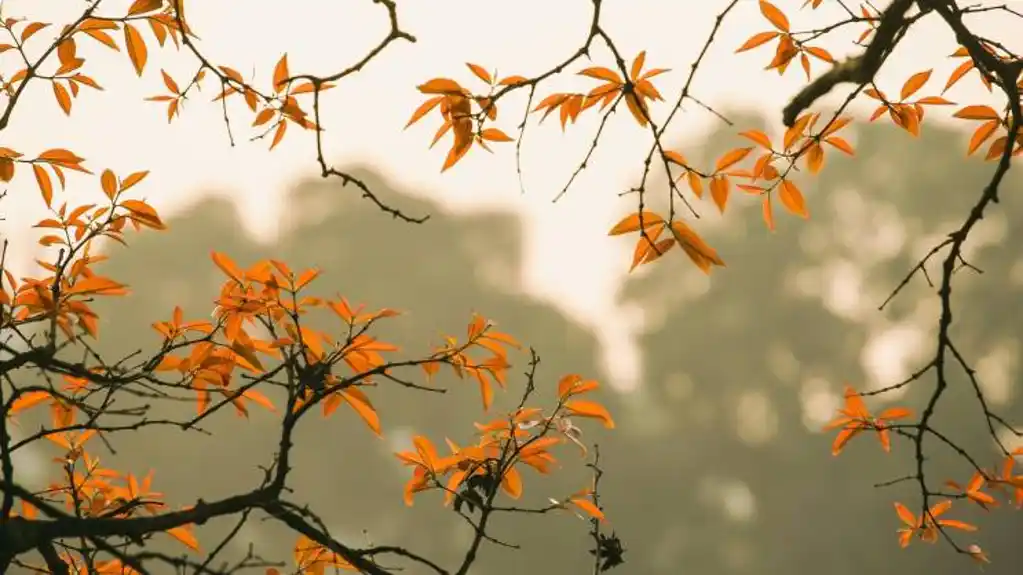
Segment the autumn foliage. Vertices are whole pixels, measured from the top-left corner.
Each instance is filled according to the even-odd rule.
[[[317,282],[319,269],[293,269],[278,259],[240,263],[210,245],[210,261],[224,276],[220,292],[211,294],[210,315],[187,318],[178,306],[151,320],[160,350],[149,357],[110,361],[92,352],[91,342],[102,336],[94,301],[127,296],[130,287],[104,274],[101,262],[129,244],[126,229],[156,233],[167,226],[142,192],[160,177],[141,166],[93,166],[79,152],[61,148],[57,134],[50,149],[28,150],[9,137],[0,148],[0,177],[14,194],[37,193],[51,214],[38,222],[39,273],[19,276],[0,261],[0,351],[2,506],[0,513],[0,571],[18,566],[48,573],[139,573],[198,567],[220,542],[201,542],[194,527],[216,517],[260,511],[294,531],[294,556],[287,561],[266,557],[246,565],[273,574],[337,569],[389,574],[379,559],[385,556],[440,573],[468,573],[480,546],[492,543],[485,525],[500,511],[580,514],[592,535],[596,572],[621,564],[623,549],[599,500],[597,450],[583,438],[587,425],[615,426],[612,416],[598,400],[598,382],[578,374],[534,378],[540,358],[482,314],[466,318],[464,334],[445,336],[424,354],[408,356],[376,335],[378,323],[401,321],[401,311],[359,306]],[[973,385],[988,425],[1022,433],[987,408],[976,378],[950,337],[952,273],[961,266],[963,241],[999,194],[998,183],[1023,149],[1020,126],[1023,59],[970,29],[967,16],[986,9],[945,0],[900,0],[863,4],[824,28],[802,30],[792,24],[832,0],[757,2],[763,27],[734,49],[734,58],[755,59],[768,73],[787,74],[795,62],[806,82],[782,113],[783,129],[774,132],[736,127],[736,145],[708,162],[664,145],[662,135],[686,102],[722,116],[692,94],[692,80],[720,27],[752,3],[727,2],[677,94],[663,94],[657,83],[675,71],[658,66],[657,54],[623,54],[601,21],[602,0],[593,0],[591,31],[579,51],[532,75],[502,75],[479,63],[468,62],[460,78],[430,77],[414,88],[425,98],[409,119],[381,119],[430,147],[446,142],[441,171],[472,161],[472,148],[517,156],[524,134],[553,116],[564,132],[590,119],[600,127],[572,179],[584,168],[606,122],[632,122],[651,136],[634,210],[609,227],[609,235],[630,235],[635,246],[629,269],[658,261],[676,246],[703,272],[725,267],[726,258],[700,236],[696,204],[707,196],[721,214],[736,202],[758,202],[763,223],[773,231],[780,216],[812,216],[804,191],[835,154],[856,156],[846,129],[853,121],[889,121],[913,137],[926,136],[925,117],[946,113],[973,128],[963,156],[980,152],[994,170],[973,211],[895,289],[896,293],[933,258],[942,260],[936,284],[942,303],[936,356],[910,379],[876,391],[845,390],[832,451],[837,456],[856,436],[874,435],[884,451],[899,454],[898,438],[915,454],[908,480],[919,486],[920,501],[894,504],[893,528],[901,545],[945,539],[954,549],[983,563],[990,559],[972,538],[979,527],[953,518],[959,505],[1023,507],[1023,479],[1017,461],[1023,451],[1000,445],[996,465],[987,466],[930,424],[934,409],[948,385]],[[148,97],[172,123],[205,86],[229,124],[241,119],[273,150],[289,134],[306,139],[322,176],[340,178],[385,212],[408,222],[425,222],[385,203],[362,181],[327,164],[320,109],[342,90],[327,93],[395,42],[416,40],[400,27],[400,10],[392,0],[374,0],[391,20],[391,30],[357,64],[332,74],[316,75],[291,70],[286,53],[265,65],[270,82],[258,82],[207,55],[188,19],[184,0],[138,0],[119,13],[94,0],[60,23],[34,21],[32,14],[3,15],[1,52],[17,55],[2,72],[3,130],[30,84],[49,84],[55,105],[71,116],[78,98],[100,98],[115,87],[88,65],[95,49],[121,53],[136,75],[159,74],[167,91]],[[359,418],[374,435],[385,434],[389,421],[373,402],[377,386],[402,386],[410,393],[438,393],[432,377],[442,369],[472,384],[480,393],[481,423],[465,413],[465,440],[416,435],[408,449],[394,454],[410,473],[402,497],[409,506],[435,491],[425,505],[448,505],[466,518],[475,535],[461,565],[441,567],[407,549],[354,546],[331,537],[297,505],[287,487],[293,431],[305,416]],[[159,476],[101,466],[101,442],[116,444],[118,433],[154,424],[143,416],[113,424],[111,400],[144,388],[195,401],[195,417],[175,423],[186,430],[227,410],[246,418],[253,409],[271,411],[281,424],[276,456],[261,484],[240,489],[236,496],[174,509],[164,503]],[[874,76],[908,29],[924,19],[942,21],[959,41],[950,72],[941,71],[949,54],[928,54],[929,64],[897,85],[879,86]],[[525,510],[507,506],[535,482],[566,464],[591,466],[594,480],[542,507]],[[35,444],[47,444],[53,457],[48,489],[32,491],[19,483],[12,455]],[[927,475],[921,445],[928,440],[944,444],[976,472],[938,487]],[[935,389],[919,415],[902,406],[868,409],[867,399],[921,381],[931,373]],[[192,551],[192,559],[140,553],[148,540],[170,536]],[[24,413],[46,412],[49,426],[15,441],[10,432]],[[579,74],[593,85],[585,92],[551,92],[547,80],[561,74]],[[955,87],[977,81],[992,95],[988,101],[955,102]],[[195,73],[175,79],[159,63],[175,53],[194,62]],[[665,175],[664,208],[648,208],[651,168]],[[521,400],[510,413],[493,412],[494,393],[515,393]],[[859,32],[854,46],[829,45],[830,33],[849,27]],[[331,329],[315,329],[304,319],[316,309],[334,315]],[[582,61],[595,41],[606,45],[613,57],[606,62]],[[817,101],[846,83],[851,87],[838,107],[828,108]],[[104,201],[83,204],[73,190],[98,185]],[[874,113],[858,119],[849,106],[854,100],[871,102]],[[529,96],[525,109],[510,109],[505,97],[516,92]],[[947,365],[964,367],[966,380],[949,380]],[[25,378],[31,370],[49,374],[45,381]]]

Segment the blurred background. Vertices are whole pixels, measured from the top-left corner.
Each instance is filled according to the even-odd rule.
[[[963,162],[960,135],[937,128],[910,147],[895,128],[873,126],[857,132],[858,159],[835,159],[808,193],[813,217],[804,224],[785,219],[773,235],[758,221],[759,207],[740,207],[706,236],[729,264],[709,279],[675,253],[623,287],[620,298],[639,307],[648,321],[639,338],[645,376],[638,387],[623,392],[608,386],[599,394],[619,423],[613,434],[586,423],[586,440],[599,442],[606,472],[601,485],[612,526],[628,547],[624,573],[895,573],[962,573],[968,563],[950,559],[948,550],[915,544],[905,552],[897,548],[893,499],[917,505],[912,484],[874,490],[871,485],[912,472],[909,446],[897,438],[887,457],[871,436],[856,439],[839,459],[828,455],[832,436],[817,431],[832,415],[843,382],[893,381],[930,351],[935,302],[922,281],[914,281],[885,314],[874,310],[922,251],[967,208],[989,169],[979,161]],[[189,318],[206,316],[223,275],[207,260],[211,245],[232,255],[242,266],[268,256],[325,270],[315,284],[373,307],[392,306],[410,313],[381,324],[380,336],[414,355],[444,332],[461,333],[469,313],[477,310],[540,351],[539,398],[552,398],[555,379],[570,371],[603,379],[595,335],[550,305],[502,289],[521,267],[522,223],[507,213],[452,215],[436,204],[413,199],[378,174],[360,167],[356,172],[415,210],[429,210],[436,219],[426,226],[396,225],[370,205],[319,179],[296,183],[278,242],[265,246],[236,233],[239,216],[227,201],[206,198],[168,220],[170,232],[135,235],[104,269],[133,286],[133,296],[101,306],[101,350],[113,357],[155,346],[159,337],[141,318],[162,319],[179,303]],[[457,559],[471,532],[435,495],[420,496],[412,509],[404,509],[400,493],[407,474],[390,452],[407,447],[411,431],[464,443],[471,439],[470,421],[484,421],[476,386],[444,375],[439,381],[453,391],[442,397],[383,386],[370,392],[382,416],[386,436],[379,440],[345,407],[329,420],[307,417],[297,439],[293,499],[320,511],[337,536],[354,543],[396,543],[448,562]],[[254,406],[249,422],[226,411],[204,424],[213,437],[163,428],[116,437],[116,456],[94,446],[105,465],[140,475],[155,469],[155,487],[177,505],[223,496],[257,483],[275,448],[277,417]],[[989,401],[1012,422],[1022,419],[1016,364],[1022,330],[1015,314],[1023,281],[1023,263],[1009,247],[1023,241],[1017,228],[1019,177],[1007,181],[1004,202],[974,238],[967,256],[985,275],[963,274],[958,282],[956,339],[980,372]],[[568,515],[501,517],[493,535],[524,547],[519,551],[487,546],[475,573],[586,572],[586,523]],[[986,463],[997,461],[972,393],[958,376],[938,413],[938,424]],[[997,560],[990,572],[1010,573],[1019,559],[1020,514],[1005,510],[989,514],[960,503],[954,517],[983,525],[977,539]],[[539,506],[585,485],[588,477],[571,445],[558,451],[565,468],[549,478],[526,472],[523,504]],[[248,540],[269,556],[285,554],[292,540],[269,523],[252,522],[238,540],[238,553]],[[934,451],[931,477],[966,479],[970,472],[948,451]],[[898,401],[917,409],[931,382],[925,379]],[[200,540],[212,542],[232,524],[221,520],[199,528]],[[24,479],[51,468],[41,449],[35,461],[23,460]],[[725,131],[707,135],[708,154],[735,144]],[[153,416],[187,417],[194,404],[158,407]],[[497,404],[506,407],[523,387],[519,376]]]
[[[893,499],[917,506],[912,485],[875,489],[871,485],[910,473],[908,445],[897,439],[887,457],[871,436],[858,439],[838,459],[829,456],[832,435],[818,432],[840,404],[841,386],[878,387],[900,380],[930,354],[938,300],[919,277],[882,313],[876,308],[925,252],[963,218],[993,166],[963,157],[968,133],[930,114],[919,139],[884,125],[847,127],[857,158],[830,152],[820,177],[801,181],[812,217],[806,222],[780,213],[775,233],[765,230],[757,203],[734,192],[725,218],[704,201],[695,227],[729,264],[707,279],[679,253],[625,276],[632,242],[604,236],[635,201],[616,194],[634,183],[649,143],[627,117],[614,119],[590,168],[560,203],[550,203],[584,154],[597,124],[593,117],[563,134],[553,122],[530,126],[523,149],[527,194],[520,195],[511,146],[490,157],[476,150],[441,178],[442,150],[424,151],[436,124],[399,132],[421,98],[411,87],[433,75],[466,78],[465,59],[498,68],[502,75],[539,73],[580,44],[589,2],[523,2],[493,9],[494,26],[469,25],[476,3],[450,1],[444,13],[465,15],[466,25],[456,27],[425,4],[400,2],[404,25],[420,42],[386,51],[378,63],[332,92],[326,125],[331,158],[362,176],[389,203],[412,215],[432,214],[425,226],[398,223],[338,184],[313,178],[310,137],[293,133],[271,154],[262,141],[229,147],[218,107],[198,99],[169,127],[162,110],[139,100],[161,91],[157,66],[181,77],[195,71],[189,58],[169,52],[136,81],[124,54],[82,51],[107,91],[79,98],[66,120],[43,89],[27,93],[7,133],[19,152],[62,146],[84,155],[94,171],[152,169],[144,194],[165,215],[170,231],[129,236],[130,249],[114,247],[104,273],[130,284],[134,295],[97,308],[102,317],[99,350],[112,356],[155,348],[159,337],[148,325],[181,304],[187,317],[207,317],[223,276],[208,259],[213,248],[246,265],[268,256],[325,270],[315,284],[321,293],[409,312],[381,325],[380,335],[414,356],[443,333],[461,334],[470,312],[478,311],[541,353],[538,382],[549,398],[558,376],[574,371],[607,383],[599,396],[619,423],[613,434],[588,424],[586,439],[601,443],[603,503],[628,552],[621,573],[960,573],[973,567],[944,548],[898,549]],[[319,510],[336,536],[354,544],[399,544],[448,564],[460,557],[471,532],[433,493],[406,510],[400,496],[407,474],[391,453],[407,447],[412,432],[465,443],[482,415],[476,386],[441,377],[451,392],[439,397],[383,387],[372,391],[386,434],[379,440],[344,407],[327,422],[310,416],[299,436],[293,499]],[[973,233],[965,256],[985,273],[957,278],[955,337],[980,374],[990,401],[1011,422],[1023,421],[1018,372],[1023,261],[1018,257],[1021,178],[1014,174],[1004,182],[1002,201]],[[330,72],[356,60],[385,28],[373,3],[297,1],[288,26],[238,0],[190,7],[189,15],[213,58],[267,80],[274,61],[287,49],[292,71]],[[106,466],[141,475],[154,468],[154,488],[176,506],[226,495],[257,483],[275,448],[276,416],[254,407],[249,422],[225,412],[206,424],[213,436],[154,429],[115,438],[116,453],[97,452]],[[753,2],[742,2],[697,84],[701,99],[722,107],[736,127],[724,126],[694,106],[667,139],[699,164],[742,142],[734,133],[755,126],[777,135],[779,109],[805,79],[795,69],[782,78],[761,71],[770,53],[731,54],[746,37],[767,27]],[[673,67],[660,91],[677,90],[721,3],[674,7],[649,0],[606,4],[608,25],[628,55],[648,49],[647,65]],[[492,534],[524,549],[486,547],[473,574],[578,573],[589,567],[587,524],[568,515],[501,518]],[[960,541],[982,545],[994,560],[987,573],[1017,573],[1022,514],[955,506],[955,517],[982,525]],[[941,64],[927,95],[936,94],[955,62],[942,60],[955,49],[947,33],[924,23],[882,78],[893,92],[910,73]],[[997,461],[977,404],[960,378],[938,411],[936,422],[987,464]],[[30,177],[14,181],[0,232],[14,241],[16,267],[32,274],[31,225],[44,215]],[[585,485],[589,478],[570,446],[559,453],[565,468],[551,478],[525,473],[524,505],[541,505]],[[252,522],[237,540],[236,557],[250,541],[266,557],[286,559],[295,540],[270,522]],[[51,446],[22,453],[18,478],[41,487],[52,479]],[[68,0],[45,5],[8,0],[8,11],[58,20],[81,3]],[[931,477],[967,480],[970,471],[946,451],[935,451]],[[918,410],[930,379],[891,399]],[[498,124],[511,133],[524,102],[510,98]],[[213,542],[233,524],[222,520],[199,528],[200,542]],[[837,14],[828,7],[793,21],[806,29]],[[923,63],[913,54],[922,46],[949,48]],[[590,84],[566,78],[548,90],[584,90]],[[71,203],[87,202],[100,186],[67,193]],[[163,415],[185,417],[194,405],[166,406]],[[974,98],[972,75],[953,99]],[[543,40],[543,50],[521,48],[524,35]],[[308,37],[345,38],[338,46],[301,40]],[[991,20],[984,23],[995,37],[1007,26]],[[521,388],[521,377],[505,395],[505,406]],[[169,551],[184,549],[166,537]]]

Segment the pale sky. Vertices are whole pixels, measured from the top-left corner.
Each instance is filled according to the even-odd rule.
[[[614,359],[608,363],[614,384],[629,387],[640,377],[639,357],[631,341],[642,316],[615,306],[614,299],[628,267],[633,242],[607,237],[606,231],[634,206],[634,198],[619,199],[617,193],[635,184],[649,146],[649,134],[624,113],[611,119],[591,164],[557,205],[550,203],[584,155],[598,123],[592,112],[563,134],[553,118],[538,127],[532,119],[522,151],[527,194],[520,195],[514,160],[514,144],[494,144],[494,156],[475,149],[453,169],[440,175],[446,147],[426,148],[439,122],[432,115],[406,132],[401,129],[423,98],[414,86],[437,75],[471,83],[466,60],[506,74],[534,75],[545,71],[574,51],[586,36],[591,7],[590,0],[398,0],[401,28],[419,38],[415,45],[397,41],[362,71],[322,96],[325,154],[337,168],[360,161],[376,167],[399,186],[462,211],[504,208],[520,213],[526,222],[526,268],[520,289],[548,300],[597,330]],[[108,90],[82,90],[69,119],[57,108],[49,84],[36,81],[26,91],[0,144],[30,155],[51,147],[65,147],[85,157],[94,173],[109,167],[120,175],[147,168],[152,174],[137,190],[166,217],[212,190],[236,201],[251,234],[272,240],[287,186],[316,171],[312,134],[291,128],[282,145],[268,153],[266,141],[247,142],[252,114],[242,107],[234,107],[232,128],[239,145],[230,148],[218,103],[210,102],[218,83],[208,78],[202,97],[192,98],[172,125],[166,123],[165,105],[142,100],[165,91],[158,71],[163,68],[183,85],[196,69],[196,62],[185,52],[157,48],[149,29],[142,30],[150,49],[145,75],[138,79],[125,55],[81,39],[77,55],[86,59],[84,71]],[[386,12],[369,0],[208,0],[187,2],[190,25],[201,38],[198,46],[214,61],[237,69],[258,86],[268,87],[273,65],[286,50],[292,73],[330,74],[354,63],[387,32]],[[628,59],[646,49],[648,66],[674,69],[656,80],[659,89],[671,103],[724,0],[604,0],[603,24]],[[756,107],[778,118],[785,102],[806,80],[796,65],[783,77],[763,70],[774,50],[766,47],[734,56],[733,52],[750,34],[769,29],[754,0],[743,0],[727,21],[694,84],[695,96],[719,109]],[[881,86],[893,93],[911,73],[934,66],[935,76],[920,95],[936,95],[958,61],[943,58],[956,48],[950,34],[934,21],[909,37],[880,76]],[[44,214],[35,181],[23,170],[9,186],[3,234],[17,237]],[[83,0],[5,0],[2,14],[64,24],[83,7]],[[693,154],[714,119],[692,104],[669,131],[669,143],[684,141],[681,151]],[[835,0],[828,0],[815,12],[797,10],[803,0],[776,0],[797,30],[832,21],[842,13]],[[525,94],[501,100],[496,126],[515,134],[525,102]],[[99,191],[98,180],[71,174],[66,198],[77,205]],[[566,75],[543,84],[538,94],[591,88],[592,81]],[[983,27],[993,37],[1005,39],[1010,28],[1019,31],[1019,22],[993,16]],[[821,43],[837,57],[845,55],[858,29]],[[591,65],[615,66],[599,42],[591,64],[577,62],[572,71]],[[15,262],[24,266],[31,256],[29,241],[14,242]],[[130,1],[106,0],[102,14],[123,14]],[[966,80],[951,99],[980,94]],[[13,50],[0,57],[3,71],[14,70]],[[652,107],[658,121],[669,111],[669,102]],[[49,30],[32,40],[38,50]],[[710,216],[715,208],[706,202],[700,212]]]

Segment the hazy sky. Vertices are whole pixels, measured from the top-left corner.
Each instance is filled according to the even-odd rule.
[[[554,120],[528,127],[523,157],[527,195],[520,195],[514,160],[514,144],[496,144],[493,157],[475,148],[455,169],[439,174],[446,147],[426,148],[439,122],[432,116],[405,132],[401,129],[423,97],[414,86],[437,75],[472,82],[466,60],[507,75],[542,73],[574,51],[585,38],[591,10],[590,0],[398,0],[402,28],[419,39],[415,44],[396,42],[361,72],[323,96],[326,156],[338,167],[361,161],[377,167],[398,185],[462,211],[499,207],[518,211],[527,222],[527,269],[518,288],[551,300],[573,317],[595,326],[616,355],[611,365],[618,384],[629,385],[638,378],[638,358],[629,340],[640,316],[615,307],[613,299],[628,266],[632,241],[608,238],[605,231],[635,204],[617,193],[634,184],[650,144],[647,132],[622,113],[610,121],[591,165],[559,203],[550,203],[584,155],[598,123],[592,112],[564,135]],[[27,89],[0,144],[30,155],[51,147],[65,147],[85,157],[95,173],[108,167],[123,175],[143,168],[152,172],[139,192],[167,216],[212,190],[237,201],[250,233],[272,239],[286,186],[316,170],[312,134],[291,128],[282,145],[268,153],[266,141],[247,142],[252,114],[241,106],[231,109],[237,146],[230,148],[218,103],[210,103],[217,84],[208,79],[201,97],[190,99],[180,118],[167,125],[164,104],[145,102],[142,98],[164,92],[159,71],[162,67],[183,85],[197,68],[189,54],[158,48],[147,26],[142,31],[151,49],[144,78],[137,79],[126,55],[82,39],[77,53],[87,61],[84,71],[108,89],[103,93],[83,89],[69,119],[56,106],[49,84],[36,81]],[[200,37],[199,46],[215,62],[231,66],[265,88],[278,57],[287,51],[292,73],[332,73],[357,61],[387,30],[386,12],[369,0],[207,0],[186,2],[191,25]],[[627,59],[646,49],[648,67],[667,67],[675,70],[658,78],[658,89],[672,101],[724,0],[605,0],[603,23]],[[719,109],[754,107],[778,117],[780,108],[806,79],[795,67],[784,77],[762,70],[773,52],[766,47],[735,56],[733,52],[749,35],[769,28],[754,0],[743,0],[726,22],[695,81],[695,95]],[[879,80],[892,93],[909,74],[935,66],[935,77],[923,91],[935,95],[958,61],[943,58],[956,48],[950,34],[935,22],[910,35]],[[14,179],[5,207],[7,233],[23,233],[44,214],[34,180],[26,172]],[[5,0],[2,14],[64,24],[83,7],[83,0]],[[690,104],[668,133],[691,155],[714,118]],[[803,0],[776,0],[800,30],[842,15],[836,0],[826,0],[818,11],[795,11]],[[525,94],[501,100],[497,127],[514,134],[525,103]],[[66,199],[77,204],[99,192],[98,180],[71,175]],[[591,88],[592,81],[567,76],[545,83],[538,94]],[[1006,38],[1019,22],[994,17],[984,24],[993,37]],[[858,28],[820,44],[841,57]],[[123,14],[130,1],[105,0],[102,14]],[[609,54],[598,42],[593,65],[614,66]],[[15,244],[15,261],[26,262],[30,255],[27,242]],[[14,70],[16,56],[10,51],[0,57],[3,71]],[[43,47],[46,30],[29,43],[30,54]],[[653,106],[655,119],[668,112],[668,103]],[[951,98],[976,95],[965,84]],[[700,212],[714,220],[714,206],[704,203]],[[381,218],[381,226],[401,225]]]

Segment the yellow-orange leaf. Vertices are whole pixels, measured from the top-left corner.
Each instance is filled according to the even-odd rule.
[[[492,84],[492,78],[490,74],[482,67],[476,64],[470,63],[465,63],[475,75],[480,79],[488,84]]]
[[[762,208],[762,217],[770,232],[775,230],[775,224],[773,216],[773,212],[770,200],[770,196],[765,194],[763,197]]]
[[[827,137],[824,141],[850,156],[855,155],[854,149],[852,147],[847,141],[842,138],[835,136],[831,137]]]
[[[0,181],[9,182],[13,178],[15,166],[14,161],[7,157],[0,157]]]
[[[983,105],[969,105],[959,110],[952,115],[957,118],[972,120],[1001,120],[1001,115],[991,107]]]
[[[635,94],[631,93],[625,93],[625,99],[628,109],[641,127],[646,127],[648,122],[647,118],[648,114],[648,111],[644,100],[637,98]]]
[[[621,77],[614,71],[605,67],[590,67],[579,72],[577,74],[618,84],[623,84]]]
[[[472,140],[469,140],[466,144],[459,145],[457,141],[454,146],[450,149],[441,170],[443,172],[455,165],[460,159],[464,157],[471,147]]]
[[[634,60],[630,70],[630,77],[634,80],[638,79],[643,66],[645,62],[646,51],[641,51]]]
[[[686,175],[689,187],[698,198],[702,198],[703,191],[702,178],[696,173],[690,170]]]
[[[759,46],[773,39],[779,35],[779,32],[775,31],[765,31],[752,36],[741,46],[736,51],[736,53],[742,52]]]
[[[797,186],[788,180],[782,180],[779,190],[780,197],[782,204],[792,213],[807,219],[808,213],[803,196]]]
[[[499,129],[495,128],[485,128],[480,134],[482,139],[491,141],[504,142],[513,141],[512,138]]]
[[[284,53],[275,66],[273,74],[273,87],[276,92],[280,92],[284,87],[286,82],[290,75],[288,66],[287,53]]]
[[[45,204],[49,207],[52,201],[53,193],[52,183],[49,176],[43,167],[37,164],[33,164],[32,166],[34,174],[43,197]]]
[[[929,69],[915,74],[908,79],[902,87],[900,96],[902,100],[906,100],[908,98],[914,93],[924,86],[931,76],[933,70]]]
[[[405,127],[407,128],[422,118],[444,100],[445,96],[437,96],[427,100],[416,109]]]
[[[509,467],[505,472],[501,482],[501,487],[508,495],[514,499],[518,499],[522,493],[522,483],[521,476],[517,469],[513,467]]]
[[[735,148],[728,152],[718,159],[715,168],[715,172],[719,172],[726,169],[745,158],[753,148],[751,147]]]
[[[146,225],[155,229],[164,229],[164,225],[155,210],[150,206],[144,202],[139,200],[126,200],[120,203],[122,206],[130,211],[133,219],[137,220]]]
[[[666,161],[673,163],[677,165],[685,167],[687,164],[685,157],[680,153],[676,151],[668,150],[664,151],[663,155]]]
[[[991,137],[1000,126],[1001,124],[999,120],[992,120],[982,124],[977,129],[972,136],[970,140],[967,155],[971,155],[986,141]]]
[[[920,99],[916,101],[916,104],[929,105],[952,105],[955,103],[939,96],[928,96]]]
[[[974,68],[974,65],[972,59],[964,62],[957,67],[950,76],[942,92],[943,93],[947,91],[967,73]]]
[[[806,152],[806,158],[807,166],[811,174],[816,174],[823,168],[824,156],[822,147],[817,143],[812,143]]]
[[[115,175],[110,169],[105,169],[101,175],[101,186],[104,193],[108,198],[113,198],[117,191],[117,180]]]
[[[430,80],[425,83],[418,86],[417,88],[420,92],[430,94],[468,94],[456,81],[445,78],[436,78]]]
[[[27,25],[23,30],[21,34],[21,41],[22,43],[26,42],[29,38],[39,31],[50,25],[42,22],[32,22]]]
[[[526,83],[530,80],[520,75],[512,75],[514,76],[509,76],[497,82],[501,85],[514,85]]]
[[[763,132],[756,130],[749,130],[740,133],[739,135],[747,138],[768,150],[772,150],[772,145],[768,136]]]
[[[69,116],[71,112],[72,103],[70,95],[65,87],[56,81],[52,81],[52,86],[53,92],[58,104],[64,113]]]
[[[366,395],[360,390],[354,387],[351,387],[340,392],[343,398],[364,421],[376,435],[381,436],[381,430],[379,416]]]
[[[241,271],[231,258],[225,254],[213,251],[211,253],[211,257],[216,266],[232,279],[239,283],[243,283],[243,275]]]
[[[634,250],[630,271],[634,270],[639,265],[655,260],[667,250],[668,246],[664,246],[665,242],[661,242],[653,243],[656,239],[664,231],[664,225],[658,227],[647,229],[646,235],[641,235]]]
[[[683,221],[677,220],[670,225],[671,231],[676,240],[693,262],[705,273],[709,274],[712,265],[725,266],[724,262],[720,259],[715,250],[708,245],[691,229]]]
[[[156,10],[162,7],[163,0],[135,0],[128,10],[128,16],[133,16]]]
[[[648,228],[655,225],[664,223],[663,218],[654,212],[644,211],[632,214],[626,217],[619,222],[609,231],[608,235],[618,235],[638,231],[642,228]]]
[[[712,199],[719,209],[720,212],[723,213],[727,203],[730,187],[728,178],[724,176],[716,176],[711,181],[710,187]]]
[[[601,521],[605,521],[605,517],[603,513],[593,502],[588,499],[580,498],[571,498],[569,501],[591,516]]]
[[[764,0],[760,0],[759,4],[761,12],[767,20],[779,30],[783,32],[789,32],[789,21],[782,11],[772,4]]]
[[[20,395],[11,405],[8,411],[8,415],[12,415],[20,411],[27,409],[44,401],[51,397],[50,392],[39,390],[41,391],[31,391]]]
[[[827,50],[818,47],[804,46],[804,51],[817,58],[823,61],[834,64],[836,62],[832,55]]]
[[[186,526],[179,526],[166,531],[167,534],[173,537],[194,551],[199,551],[199,545],[196,538]]]
[[[565,402],[564,406],[572,415],[581,417],[594,418],[600,420],[606,428],[612,429],[616,426],[609,413],[603,406],[596,402],[579,400]]]
[[[286,132],[287,127],[288,123],[284,121],[280,121],[277,125],[269,150],[273,150],[282,140]]]
[[[267,397],[261,393],[253,389],[248,389],[242,392],[242,396],[262,406],[272,412],[276,411],[275,407]]]
[[[129,57],[136,71],[137,75],[141,77],[147,60],[147,48],[138,30],[129,24],[125,24],[124,29],[125,43]]]

